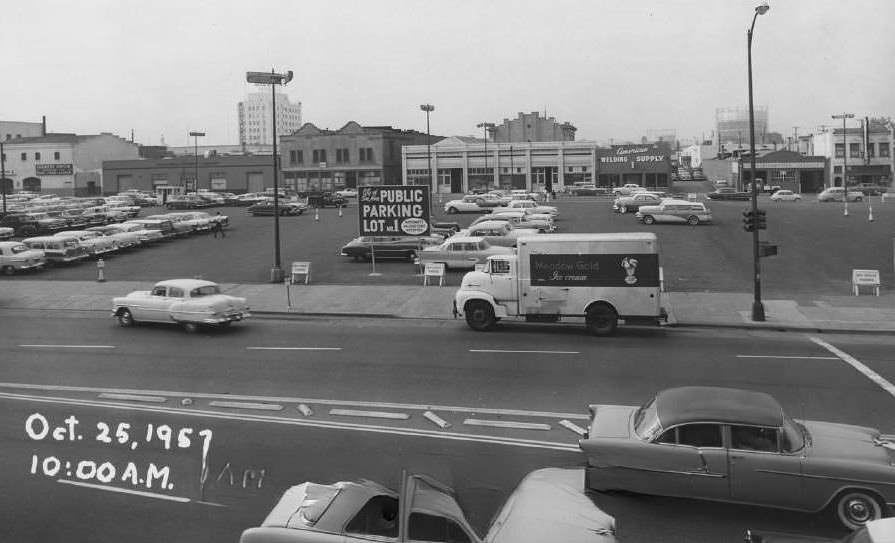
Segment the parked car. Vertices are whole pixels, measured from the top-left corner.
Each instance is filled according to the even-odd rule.
[[[112,314],[121,326],[128,327],[140,322],[156,322],[181,324],[190,333],[204,327],[224,328],[251,315],[245,298],[226,295],[222,293],[218,284],[209,281],[194,279],[171,279],[159,282],[149,291],[135,291],[112,300],[113,309]]]
[[[154,243],[165,239],[165,233],[160,229],[153,228],[153,229],[146,228],[144,224],[138,222],[128,221],[126,222],[107,226],[113,226],[120,227],[123,231],[137,235],[142,243]]]
[[[50,234],[62,230],[67,227],[66,220],[51,217],[45,213],[11,212],[0,218],[0,227],[8,227],[14,229],[15,235],[27,237],[46,234]]]
[[[862,183],[853,187],[852,187],[855,191],[859,191],[865,196],[874,196],[883,194],[886,190],[885,188],[875,184],[871,183]]]
[[[345,199],[353,198],[357,198],[358,194],[357,189],[353,188],[345,188],[338,190],[334,193],[338,196]]]
[[[213,205],[209,200],[205,199],[198,195],[194,194],[185,194],[168,199],[164,206],[166,209],[190,209],[210,207]]]
[[[331,192],[310,192],[307,197],[307,207],[343,207],[347,205],[347,200],[343,197]]]
[[[596,187],[596,185],[592,184],[583,184],[579,185],[575,185],[570,188],[570,193],[575,196],[592,196],[600,194],[605,194],[605,189]]]
[[[474,195],[465,195],[462,199],[449,201],[444,204],[444,211],[449,214],[464,213],[483,213],[490,212],[494,206],[488,207],[483,204],[483,194],[476,194]]]
[[[747,530],[745,539],[745,543],[892,543],[895,539],[895,517],[890,517],[869,521],[861,528],[840,538],[828,538],[785,533]]]
[[[801,195],[790,190],[785,189],[781,189],[773,193],[769,198],[773,201],[800,201]]]
[[[126,221],[126,224],[135,224],[140,226],[146,230],[152,230],[160,232],[163,239],[172,239],[178,235],[172,223],[169,219],[156,219],[142,218],[129,221]]]
[[[378,259],[404,259],[413,260],[418,251],[424,248],[440,244],[444,239],[439,236],[363,236],[352,240],[342,247],[340,254],[344,256],[351,257],[355,260],[368,260],[374,256]]]
[[[173,229],[173,237],[184,237],[195,232],[194,224],[188,220],[185,216],[175,213],[167,213],[163,214],[150,215],[144,218],[147,220],[169,221]]]
[[[280,200],[277,206],[280,216],[291,215],[289,216],[301,215],[309,206],[302,202],[296,202],[285,200]],[[265,200],[251,204],[245,211],[255,216],[273,216],[275,209],[273,200]]]
[[[494,212],[490,215],[481,217],[472,222],[475,224],[487,220],[511,220],[516,227],[525,228],[533,228],[546,233],[555,232],[556,226],[552,216],[545,214],[532,213],[524,209],[502,209]]]
[[[430,477],[420,474],[404,474],[398,491],[369,480],[344,481],[326,485],[308,482],[287,489],[259,527],[249,528],[242,533],[239,543],[357,543],[375,541],[404,542],[443,541],[455,543],[540,543],[550,541],[566,543],[611,543],[615,541],[615,523],[613,518],[599,509],[581,490],[581,469],[544,468],[528,473],[494,518],[485,537],[481,539],[472,528],[458,502],[453,489]]]
[[[455,235],[459,237],[480,237],[486,240],[489,244],[493,245],[509,247],[515,247],[517,238],[521,236],[532,235],[537,235],[540,231],[535,228],[517,228],[507,221],[495,220],[485,220],[460,231]]]
[[[642,206],[635,215],[638,221],[648,225],[661,222],[676,223],[684,223],[694,225],[712,223],[712,215],[703,203],[668,199],[655,206]]]
[[[22,242],[31,249],[42,251],[48,263],[69,263],[79,261],[88,257],[87,249],[76,239],[71,237],[39,236],[24,239]]]
[[[463,237],[455,236],[447,239],[442,243],[436,246],[428,247],[416,253],[416,262],[420,264],[433,263],[444,263],[446,269],[456,268],[461,269],[473,269],[475,265],[483,263],[488,256],[499,254],[512,254],[514,250],[508,247],[490,245],[483,237]]]
[[[7,241],[0,241],[0,272],[5,275],[12,275],[19,271],[38,269],[42,268],[46,263],[45,253],[41,250],[33,249],[21,242]]]
[[[249,206],[255,203],[267,201],[268,197],[260,193],[247,193],[241,194],[236,196],[237,202],[233,205],[244,206]]]
[[[641,206],[648,205],[658,205],[662,202],[663,198],[657,194],[650,192],[640,192],[625,196],[619,196],[613,203],[612,209],[619,213],[624,214],[638,211]]]
[[[430,224],[430,233],[444,238],[449,237],[461,230],[460,224],[456,222],[432,221]]]
[[[87,251],[89,256],[97,256],[119,250],[118,245],[114,239],[106,236],[99,232],[86,230],[69,230],[56,233],[52,236],[63,238],[72,238],[77,240]]]
[[[143,241],[138,233],[134,231],[129,231],[123,224],[112,224],[114,225],[97,226],[88,228],[85,230],[99,233],[114,240],[120,249],[124,249],[142,246]]]
[[[751,193],[747,192],[741,192],[732,187],[718,187],[715,191],[707,193],[706,197],[711,200],[734,200],[743,201],[751,199]]]
[[[524,209],[537,214],[544,214],[549,215],[555,219],[557,218],[559,214],[558,210],[555,206],[541,205],[532,200],[512,200],[506,205],[507,209]]]
[[[0,240],[8,240],[15,236],[15,229],[11,227],[0,227]]]
[[[91,225],[90,219],[84,215],[80,209],[63,209],[65,210],[47,211],[47,214],[52,217],[61,219],[65,221],[67,229],[80,229]]]
[[[846,198],[846,190],[842,187],[828,187],[818,194],[817,199],[819,202],[838,201],[844,201]],[[862,201],[865,195],[859,191],[848,190],[847,195],[847,201]]]
[[[87,217],[93,225],[109,224],[115,222],[124,222],[130,218],[128,212],[106,205],[86,207],[81,213]]]
[[[615,196],[626,196],[641,190],[646,190],[638,184],[631,183],[627,183],[619,187],[617,187],[612,190],[612,194]]]
[[[829,506],[841,524],[850,529],[858,529],[868,521],[883,517],[888,504],[895,503],[895,470],[892,465],[894,444],[876,429],[845,424],[791,419],[775,399],[762,392],[728,388],[695,386],[665,389],[641,406],[590,405],[591,418],[586,437],[579,442],[587,460],[586,488],[599,491],[614,490],[740,503],[818,513]]]

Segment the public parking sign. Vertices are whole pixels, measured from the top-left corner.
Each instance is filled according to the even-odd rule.
[[[361,236],[417,236],[428,235],[430,231],[430,194],[428,186],[417,185],[411,186],[387,185],[385,186],[370,186],[360,187],[358,194],[359,230]]]

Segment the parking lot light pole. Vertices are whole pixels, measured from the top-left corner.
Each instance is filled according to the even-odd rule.
[[[477,124],[477,128],[483,128],[484,139],[484,143],[485,167],[484,167],[486,179],[488,175],[488,162],[487,139],[487,133],[489,129],[493,129],[495,127],[495,123],[484,122]]]
[[[419,106],[421,110],[426,113],[427,143],[427,168],[429,175],[429,184],[431,189],[430,202],[430,209],[434,204],[434,197],[437,192],[437,188],[435,184],[431,160],[431,150],[430,127],[430,112],[434,111],[435,109],[434,105],[428,104],[424,104]],[[434,212],[431,208],[429,212]]]
[[[751,195],[751,209],[754,216],[758,217],[758,185],[755,170],[755,141],[752,68],[752,57],[751,52],[754,27],[758,16],[766,13],[769,9],[768,4],[764,3],[756,7],[751,26],[747,33],[748,84],[749,114],[750,142]],[[754,294],[754,299],[752,307],[752,321],[765,321],[765,313],[761,298],[760,265],[760,249],[759,228],[752,228],[753,244]]]
[[[248,83],[271,86],[272,100],[273,181],[274,197],[274,233],[275,261],[271,273],[271,282],[283,282],[284,274],[281,263],[279,217],[279,197],[277,139],[276,116],[276,104],[275,95],[276,85],[286,85],[293,79],[293,71],[288,71],[283,74],[275,73],[273,69],[269,72],[246,72],[246,79]]]
[[[844,203],[844,216],[848,216],[848,185],[847,162],[848,151],[847,147],[846,124],[846,119],[854,118],[854,114],[848,113],[843,113],[840,115],[832,115],[832,119],[842,119],[843,137],[843,173]]]
[[[188,136],[194,137],[194,145],[195,167],[194,185],[193,190],[198,192],[198,147],[197,140],[199,136],[203,137],[206,135],[204,132],[190,131]]]

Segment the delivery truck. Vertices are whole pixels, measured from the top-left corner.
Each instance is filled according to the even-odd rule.
[[[662,304],[658,244],[657,236],[652,233],[624,233],[570,234],[541,234],[519,237],[514,254],[490,256],[477,270],[467,273],[454,297],[453,312],[455,318],[463,317],[471,329],[482,331],[491,330],[500,319],[515,318],[532,322],[583,321],[588,331],[598,337],[613,333],[621,320],[626,324],[660,324],[668,319]]]

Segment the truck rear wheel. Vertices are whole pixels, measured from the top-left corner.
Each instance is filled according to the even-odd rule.
[[[477,331],[487,331],[494,327],[496,320],[492,306],[487,302],[479,300],[469,301],[465,308],[466,320],[469,327]]]
[[[607,336],[613,333],[617,326],[618,322],[618,316],[615,310],[610,306],[602,303],[591,307],[587,312],[586,317],[586,325],[588,332],[596,336]]]

